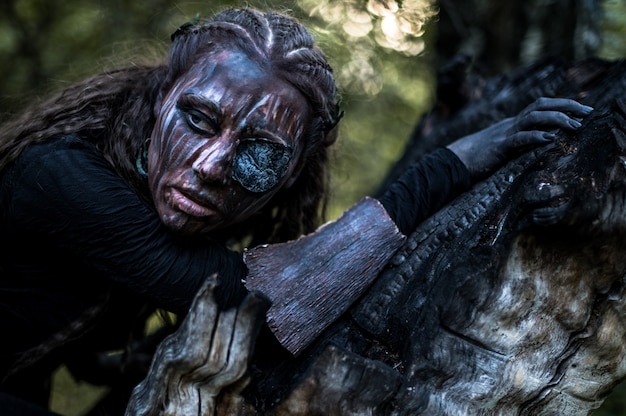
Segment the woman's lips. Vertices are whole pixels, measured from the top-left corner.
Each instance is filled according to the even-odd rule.
[[[187,214],[191,216],[200,217],[206,217],[212,214],[216,214],[216,210],[212,204],[206,203],[201,204],[197,202],[189,196],[185,194],[174,188],[171,189],[171,194],[174,206],[182,212]]]

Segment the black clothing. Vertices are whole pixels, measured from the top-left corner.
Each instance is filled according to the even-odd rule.
[[[35,405],[26,401],[19,399],[16,397],[7,395],[0,391],[0,415],[5,416],[61,416],[56,413],[51,412],[44,408]]]
[[[400,230],[406,235],[410,234],[421,222],[434,213],[454,197],[469,189],[471,182],[469,172],[463,163],[453,152],[446,148],[441,148],[422,158],[419,162],[414,164],[395,181],[391,185],[379,200],[383,205]]]

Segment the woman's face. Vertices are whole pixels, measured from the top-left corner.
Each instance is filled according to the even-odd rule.
[[[235,48],[212,53],[197,63],[173,85],[158,111],[148,155],[148,178],[154,202],[160,218],[170,229],[185,235],[207,232],[244,220],[263,206],[283,187],[292,185],[298,175],[304,134],[309,127],[311,118],[310,109],[306,99],[296,88],[276,76]]]

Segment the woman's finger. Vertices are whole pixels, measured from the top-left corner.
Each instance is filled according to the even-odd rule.
[[[518,132],[511,136],[507,142],[509,147],[508,152],[514,151],[515,154],[523,150],[540,145],[544,145],[553,141],[555,137],[554,133],[537,130],[530,131],[524,131]]]
[[[547,111],[534,111],[522,115],[517,118],[516,123],[517,129],[521,131],[543,127],[556,128],[560,128],[568,130],[574,130],[581,127],[581,123],[574,118],[562,112],[553,110]]]
[[[582,104],[575,100],[564,98],[559,98],[541,97],[536,100],[525,109],[521,114],[538,110],[541,111],[548,110],[569,113],[579,117],[583,117],[589,114],[593,111],[593,107]]]

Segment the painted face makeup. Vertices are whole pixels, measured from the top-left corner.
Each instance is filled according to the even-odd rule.
[[[304,146],[302,139],[311,119],[309,106],[305,98],[296,88],[279,78],[237,49],[228,49],[210,54],[191,68],[173,87],[164,100],[158,114],[148,155],[148,178],[155,206],[162,221],[174,231],[187,235],[211,231],[244,220],[264,206],[281,188],[292,184],[297,176],[299,159]]]

